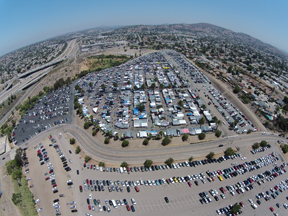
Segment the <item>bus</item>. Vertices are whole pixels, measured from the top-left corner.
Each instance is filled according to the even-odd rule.
[[[221,182],[223,179],[219,174],[218,177]]]

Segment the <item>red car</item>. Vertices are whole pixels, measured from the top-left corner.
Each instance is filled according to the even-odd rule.
[[[49,180],[51,178],[49,176],[45,178],[45,180]]]
[[[87,179],[86,178],[86,183],[89,184],[89,180]]]
[[[93,165],[90,165],[90,169],[93,169]]]
[[[88,209],[91,210],[91,205],[88,205]]]
[[[189,187],[192,187],[192,185],[190,181],[186,182],[188,183]]]
[[[274,212],[274,208],[272,207],[268,208],[272,211],[270,212]]]
[[[241,207],[245,207],[244,206],[243,202],[241,202],[239,203]]]
[[[276,186],[273,187],[275,188],[273,189],[278,190],[278,187]]]
[[[57,187],[57,184],[54,184],[53,187]]]
[[[212,181],[215,181],[215,178],[213,177],[211,177]]]
[[[83,190],[81,184],[79,187],[80,192],[84,191]]]
[[[86,167],[86,163],[83,164],[84,168]]]
[[[136,185],[135,188],[136,192],[139,192],[140,191],[138,187]]]
[[[130,206],[128,205],[126,205],[127,211],[130,211]]]
[[[225,194],[226,192],[226,190],[222,187],[220,188],[221,192]]]

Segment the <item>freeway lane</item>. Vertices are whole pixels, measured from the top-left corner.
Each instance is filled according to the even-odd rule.
[[[233,147],[240,146],[238,147],[251,146],[255,142],[259,142],[263,140],[273,143],[280,139],[280,137],[271,135],[263,135],[254,133],[247,135],[236,136],[228,138],[223,138],[218,140],[189,145],[176,146],[156,148],[138,149],[115,149],[103,144],[99,143],[83,129],[73,125],[62,124],[38,134],[28,141],[30,143],[25,147],[29,148],[37,144],[48,137],[49,134],[54,134],[57,138],[57,134],[65,132],[72,134],[80,145],[82,149],[92,157],[98,160],[113,163],[120,163],[125,161],[132,165],[135,164],[142,164],[147,159],[151,159],[155,162],[164,162],[167,158],[172,157],[176,160],[179,159],[187,159],[191,156],[195,157],[208,154],[210,151],[219,152],[226,149],[228,147]],[[222,144],[225,146],[220,148],[219,149],[218,144]],[[7,157],[11,153],[7,153],[2,156]],[[26,144],[22,143],[21,147],[24,148]],[[1,161],[1,165],[5,161]]]

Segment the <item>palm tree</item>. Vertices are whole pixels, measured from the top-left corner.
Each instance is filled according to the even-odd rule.
[[[159,131],[159,136],[160,134],[161,138],[163,137],[164,133],[163,131]]]
[[[216,123],[217,127],[216,128],[217,131],[219,125],[220,127],[222,124],[221,120],[217,120]]]

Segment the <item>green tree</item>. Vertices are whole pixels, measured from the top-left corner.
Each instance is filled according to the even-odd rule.
[[[167,145],[171,142],[171,140],[167,135],[162,141],[162,145],[166,146]]]
[[[128,167],[128,166],[127,162],[123,161],[125,162],[122,162],[120,166],[123,167]]]
[[[170,158],[165,161],[165,164],[170,165],[174,162],[174,159],[170,157]]]
[[[141,103],[140,103],[136,105],[136,108],[140,111],[138,112],[143,112],[145,109],[145,104]]]
[[[103,90],[106,88],[105,84],[102,84],[101,87]]]
[[[105,167],[105,163],[103,162],[99,162],[99,166],[101,167]]]
[[[88,129],[90,126],[91,125],[90,122],[85,122],[84,125],[84,129]]]
[[[114,88],[118,87],[118,83],[114,82],[113,85],[113,87],[116,87]]]
[[[16,153],[14,159],[16,167],[20,168],[21,167],[22,167],[23,162],[22,160],[23,150],[22,148],[18,148],[16,151]]]
[[[255,142],[252,146],[253,149],[258,149],[260,146],[258,142]]]
[[[198,136],[199,140],[201,140],[205,139],[206,135],[204,132],[200,133]]]
[[[236,214],[241,210],[241,206],[237,203],[236,202],[230,210],[231,214]]]
[[[156,88],[156,84],[153,82],[150,87],[154,89]]]
[[[204,117],[201,117],[199,120],[199,122],[200,126],[206,123],[205,122],[205,121]]]
[[[184,103],[182,100],[179,100],[178,105],[181,107],[183,107]]]
[[[70,144],[73,144],[71,145],[75,144],[75,138],[71,138],[70,140]]]
[[[206,109],[207,107],[204,103],[201,107],[201,108]]]
[[[161,137],[162,138],[164,134],[164,132],[163,131],[159,131],[159,133],[158,133]]]
[[[218,129],[218,127],[222,125],[222,124],[221,120],[218,120],[215,122],[217,126],[216,129],[217,131]]]
[[[18,206],[17,205],[22,202],[22,197],[20,193],[13,193],[12,196],[12,203],[13,201],[14,205]]]
[[[236,94],[238,94],[241,90],[241,89],[237,84],[234,88],[233,92]]]
[[[222,134],[222,131],[218,130],[215,132],[215,136],[219,138]]]
[[[247,135],[248,134],[252,133],[252,129],[250,129],[247,131]]]
[[[89,156],[85,156],[85,160],[84,158],[85,163],[86,163],[91,160],[91,157]]]
[[[154,163],[153,162],[152,160],[148,160],[148,159],[144,162],[144,166],[147,167],[152,167],[150,166]]]
[[[160,85],[160,89],[164,89],[164,86],[162,82]]]
[[[89,82],[89,86],[91,89],[93,85],[92,82]]]
[[[15,160],[11,160],[7,162],[6,163],[6,171],[8,175],[11,175],[12,173],[16,168],[16,164]]]
[[[141,89],[144,89],[142,90],[146,89],[146,85],[144,83],[141,85]]]
[[[188,139],[188,134],[184,134],[182,137],[182,141],[187,141]]]
[[[79,154],[81,151],[81,150],[80,146],[77,146],[75,150],[75,154]]]
[[[192,160],[194,159],[192,155],[189,159],[189,162],[194,161]]]
[[[17,180],[21,179],[22,175],[22,170],[21,169],[17,169],[13,171],[11,177],[14,179],[19,179]]]
[[[213,160],[214,154],[215,156],[214,152],[210,152],[206,157],[206,158],[211,160],[212,158]]]
[[[105,144],[109,144],[110,140],[107,136],[104,141]]]
[[[122,143],[122,147],[127,147],[129,145],[129,141],[128,140],[124,140]]]
[[[92,130],[92,136],[95,136],[97,134],[97,130]]]
[[[147,146],[149,142],[149,140],[148,139],[144,139],[143,141],[143,145]]]
[[[267,141],[263,140],[262,142],[261,140],[260,146],[262,147],[266,147],[268,145]]]
[[[286,154],[288,151],[288,145],[286,144],[281,147],[284,154]]]
[[[231,156],[235,154],[235,151],[230,147],[226,149],[224,153],[226,157],[227,156]]]

